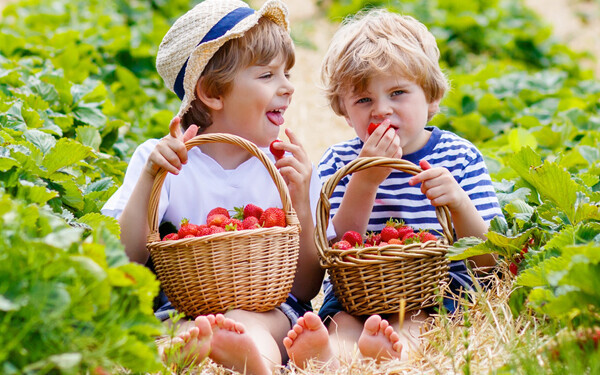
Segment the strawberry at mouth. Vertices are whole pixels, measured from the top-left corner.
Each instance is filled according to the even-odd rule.
[[[281,126],[284,122],[283,113],[284,111],[281,109],[276,109],[278,110],[268,111],[266,115],[270,122],[277,126]]]
[[[371,135],[376,128],[383,123],[383,122],[378,124],[374,123],[370,123],[368,127],[368,135]],[[395,131],[399,129],[399,127],[395,125],[389,124],[387,129],[391,128]]]

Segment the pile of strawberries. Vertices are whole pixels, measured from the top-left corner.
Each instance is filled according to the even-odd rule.
[[[436,241],[439,239],[430,232],[423,230],[415,232],[413,228],[404,224],[401,220],[393,219],[389,219],[380,233],[372,232],[368,233],[363,240],[362,235],[354,231],[349,231],[344,234],[341,240],[333,244],[331,248],[342,250],[347,250],[358,247],[363,247],[384,246],[390,244],[397,244],[402,245],[414,243],[424,243],[428,241]]]
[[[181,221],[181,225],[178,233],[172,233],[165,235],[162,241],[198,237],[229,231],[250,230],[260,228],[266,228],[278,226],[285,227],[286,223],[285,213],[281,208],[271,207],[264,210],[259,206],[252,204],[248,204],[242,207],[237,207],[233,210],[235,213],[232,217],[228,210],[222,207],[217,207],[213,209],[208,213],[206,223],[198,225],[191,223],[185,218]]]

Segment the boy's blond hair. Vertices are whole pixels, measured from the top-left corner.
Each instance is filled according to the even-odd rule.
[[[341,103],[341,97],[348,92],[357,93],[365,90],[371,77],[383,73],[387,74],[392,73],[413,81],[422,88],[429,103],[442,98],[448,88],[448,82],[439,65],[440,54],[435,38],[423,24],[412,17],[399,15],[383,9],[372,9],[345,20],[332,39],[322,65],[321,76],[325,92],[331,106],[335,113],[345,117],[346,112]]]
[[[292,40],[287,31],[266,17],[260,19],[256,25],[247,31],[242,37],[229,40],[217,51],[207,64],[201,76],[203,80],[196,83],[202,85],[202,90],[209,96],[213,97],[225,95],[230,92],[235,76],[240,70],[252,65],[266,65],[279,55],[284,58],[286,70],[291,69],[295,63],[295,54]],[[192,124],[196,124],[199,128],[199,133],[206,129],[212,122],[209,109],[198,98],[191,103],[190,109],[182,116],[182,126],[185,130]]]

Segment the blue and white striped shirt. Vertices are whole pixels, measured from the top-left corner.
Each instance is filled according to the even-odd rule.
[[[435,126],[425,128],[432,132],[430,139],[423,148],[411,154],[404,155],[403,159],[418,165],[420,160],[426,160],[434,167],[444,167],[449,170],[472,201],[486,223],[496,216],[502,214],[495,192],[482,155],[473,144],[451,132],[441,130]],[[441,232],[442,228],[437,218],[435,208],[420,190],[420,185],[410,186],[408,180],[413,176],[405,172],[394,170],[380,186],[378,190],[369,222],[366,231],[380,231],[389,218],[400,218],[408,225],[416,229],[426,229]],[[318,171],[323,183],[337,171],[351,161],[358,157],[364,143],[358,137],[332,146],[324,154],[319,164]],[[330,199],[331,206],[330,213],[331,217],[336,213],[351,176],[345,176],[335,188]]]

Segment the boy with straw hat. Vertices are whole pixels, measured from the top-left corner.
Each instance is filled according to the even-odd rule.
[[[150,259],[146,247],[148,204],[154,178],[161,167],[168,172],[160,194],[159,222],[179,223],[183,217],[194,223],[203,223],[211,208],[241,206],[250,202],[262,207],[281,207],[279,192],[261,162],[237,146],[220,143],[203,144],[187,151],[183,143],[200,133],[229,133],[245,138],[260,147],[275,161],[267,146],[277,138],[294,90],[289,80],[289,71],[294,64],[294,49],[288,30],[287,9],[279,0],[268,0],[257,12],[240,0],[205,0],[179,18],[164,37],[157,55],[157,69],[166,84],[182,101],[178,114],[170,123],[169,134],[159,140],[148,140],[135,151],[127,170],[123,185],[105,205],[103,213],[119,218],[126,252],[131,260],[144,264]],[[300,250],[296,276],[290,297],[281,307],[265,313],[233,310],[223,314],[201,316],[180,326],[180,333],[166,351],[170,355],[185,356],[187,364],[198,363],[207,356],[227,368],[254,374],[266,374],[288,360],[281,340],[300,316],[311,310],[310,301],[319,291],[323,273],[320,267],[313,238],[313,216],[320,189],[319,180],[307,154],[293,133],[285,129],[290,142],[278,142],[275,147],[287,153],[275,163],[288,186],[292,203],[301,225]],[[167,301],[155,314],[165,321],[172,308]]]

